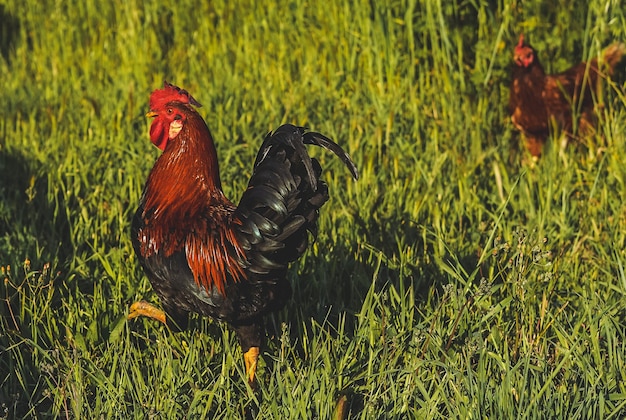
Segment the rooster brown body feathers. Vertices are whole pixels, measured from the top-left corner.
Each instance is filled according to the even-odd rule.
[[[600,81],[610,75],[626,50],[626,46],[618,42],[604,49],[601,61],[595,58],[588,62],[583,62],[561,73],[550,75],[546,74],[533,47],[526,43],[522,34],[515,49],[512,83],[510,88],[509,109],[514,126],[523,134],[529,152],[536,157],[540,156],[544,144],[552,129],[557,127],[570,137],[577,133],[589,133],[595,123],[594,107],[600,87]]]
[[[236,331],[244,352],[260,346],[263,333],[262,316],[283,307],[291,295],[291,288],[286,275],[289,264],[299,258],[307,248],[310,233],[316,234],[318,211],[329,198],[327,184],[320,179],[321,169],[318,161],[309,157],[304,144],[317,145],[332,151],[342,159],[354,177],[358,177],[356,168],[349,156],[336,144],[322,135],[291,125],[283,125],[266,137],[258,153],[248,187],[237,206],[227,199],[221,189],[216,151],[209,131],[204,121],[192,105],[200,106],[187,92],[166,83],[164,89],[153,92],[150,103],[151,116],[155,117],[151,130],[151,141],[163,150],[148,178],[139,206],[132,223],[132,241],[137,256],[162,304],[169,321],[179,328],[186,328],[188,314],[193,312],[229,323]],[[138,312],[135,305],[130,317],[149,314]]]

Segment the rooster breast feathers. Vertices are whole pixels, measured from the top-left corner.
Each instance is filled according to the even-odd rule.
[[[308,231],[315,235],[317,231],[318,210],[329,198],[327,184],[320,179],[321,167],[317,160],[309,157],[305,144],[315,145],[328,149],[340,157],[349,169],[355,179],[358,178],[356,167],[346,152],[329,139],[316,132],[305,132],[304,128],[287,124],[280,127],[266,137],[258,153],[250,181],[233,215],[233,225],[239,244],[245,255],[245,270],[250,281],[271,281],[277,277],[271,273],[283,273],[289,263],[299,258],[308,246]]]

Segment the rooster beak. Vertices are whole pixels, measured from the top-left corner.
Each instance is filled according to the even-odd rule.
[[[146,115],[146,117],[150,118],[155,117],[158,115],[157,113],[153,111],[149,111]]]

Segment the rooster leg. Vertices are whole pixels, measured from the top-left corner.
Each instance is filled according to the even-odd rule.
[[[166,316],[164,312],[147,302],[143,301],[133,303],[130,307],[130,312],[127,319],[132,319],[141,316],[146,316],[157,320],[166,325]]]
[[[256,371],[259,355],[259,347],[252,347],[244,354],[244,358],[246,369],[246,376],[247,374],[249,384],[253,387],[256,385]]]
[[[250,322],[234,326],[235,331],[238,337],[244,356],[245,365],[248,382],[254,390],[256,387],[256,373],[260,350],[262,325],[260,319],[255,319]]]

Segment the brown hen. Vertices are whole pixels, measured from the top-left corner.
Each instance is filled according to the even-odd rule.
[[[596,57],[589,62],[583,62],[561,73],[550,75],[546,74],[537,56],[535,49],[524,40],[524,36],[520,35],[519,41],[514,50],[514,67],[509,102],[509,109],[514,126],[520,131],[525,139],[526,146],[533,157],[539,157],[548,136],[553,129],[557,128],[570,138],[577,134],[590,134],[595,124],[595,104],[601,88],[601,80],[611,75],[626,50],[626,46],[621,43],[613,43],[602,52],[600,62]]]

